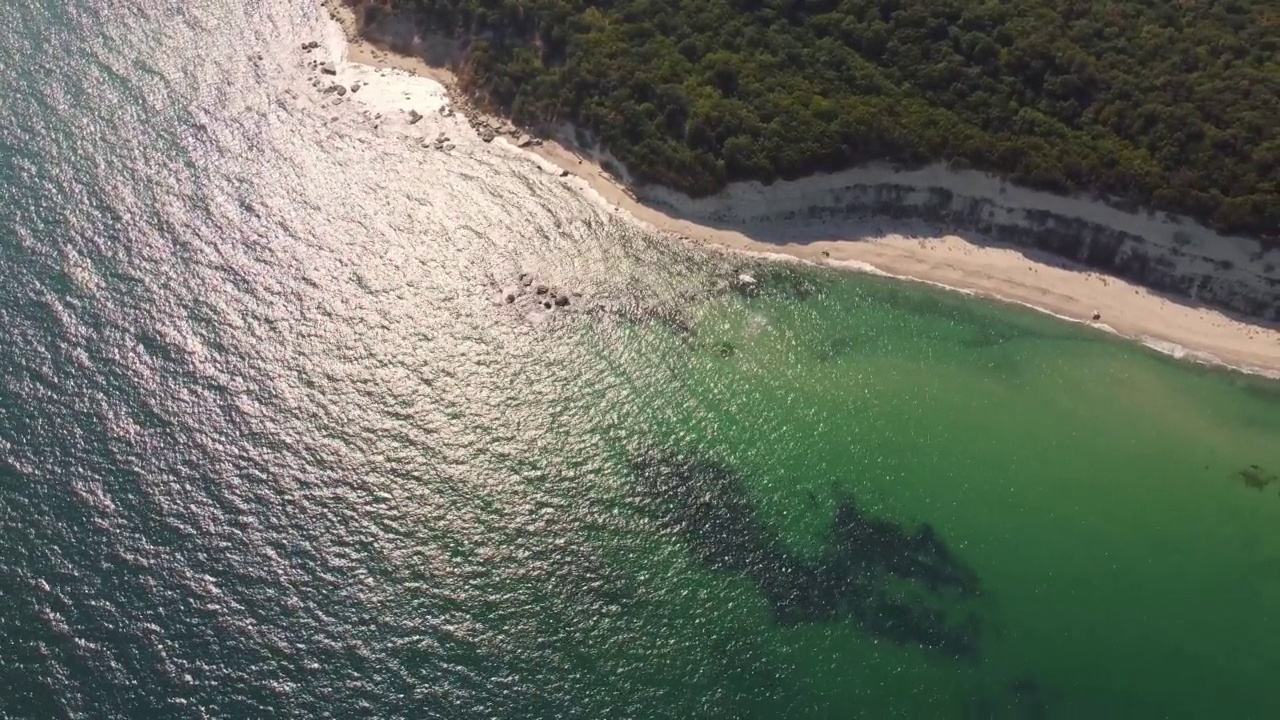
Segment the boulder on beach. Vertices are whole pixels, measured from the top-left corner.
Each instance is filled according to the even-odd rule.
[[[568,306],[570,303],[570,298],[566,295],[560,295],[555,298],[554,305],[561,307]]]
[[[337,70],[336,65],[332,62],[325,62],[321,67],[321,72],[325,74],[332,75],[337,75]]]
[[[345,96],[348,92],[347,88],[341,85],[335,84],[332,89],[339,97]]]
[[[409,124],[415,124],[422,119],[422,115],[415,110],[412,109],[408,111],[409,119]]]
[[[549,287],[543,284],[538,284],[535,289],[535,293],[539,295],[545,295],[550,291]]]

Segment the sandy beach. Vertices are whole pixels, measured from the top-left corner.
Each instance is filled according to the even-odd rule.
[[[733,187],[709,201],[696,201],[661,190],[654,198],[638,199],[626,180],[607,173],[601,154],[577,146],[568,131],[523,150],[569,173],[565,180],[581,184],[586,192],[647,228],[711,247],[777,255],[848,270],[870,272],[935,284],[985,297],[1022,304],[1133,339],[1176,356],[1280,378],[1280,325],[1241,319],[1191,301],[1169,297],[1114,277],[1021,249],[971,241],[955,235],[904,234],[887,231],[872,218],[829,219],[803,224],[746,217],[736,221],[722,221],[737,207],[759,208],[781,198],[780,208],[793,208],[798,199],[833,190],[843,179],[833,176],[776,184],[768,188]],[[443,65],[369,41],[358,33],[355,13],[340,0],[325,0],[331,15],[341,26],[346,37],[345,62],[380,68],[392,68],[426,77],[452,89],[454,75]],[[714,223],[692,220],[713,210],[718,221]]]

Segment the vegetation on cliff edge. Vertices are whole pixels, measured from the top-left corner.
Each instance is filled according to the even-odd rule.
[[[792,178],[878,159],[916,165],[937,160],[998,173],[1018,183],[1051,191],[1089,191],[1135,204],[1189,214],[1225,231],[1253,235],[1273,244],[1280,235],[1280,11],[1271,0],[594,0],[387,0],[391,7],[416,10],[429,29],[469,40],[466,84],[523,123],[534,125],[568,120],[591,131],[642,181],[664,184],[698,195],[713,193],[732,180]]]

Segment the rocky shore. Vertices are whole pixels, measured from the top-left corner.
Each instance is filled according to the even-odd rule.
[[[1109,205],[1101,199],[1060,196],[1019,188],[989,175],[937,166],[915,169],[876,165],[770,185],[739,183],[712,197],[695,199],[661,187],[635,186],[619,163],[573,127],[520,128],[461,91],[454,70],[465,72],[464,51],[454,42],[423,34],[412,19],[379,11],[365,24],[352,7],[367,8],[370,0],[326,0],[325,4],[346,35],[345,62],[406,71],[435,80],[445,87],[448,99],[429,108],[397,107],[414,126],[430,111],[465,120],[431,139],[436,123],[424,133],[423,146],[451,150],[449,132],[471,135],[486,143],[501,139],[536,156],[545,171],[557,173],[592,199],[646,227],[692,242],[762,255],[785,255],[816,263],[922,281],[1021,304],[1129,337],[1170,354],[1280,376],[1280,250],[1264,250],[1253,240],[1221,236],[1186,219]],[[335,105],[352,96],[335,88],[325,63],[316,63],[318,89],[330,88]]]

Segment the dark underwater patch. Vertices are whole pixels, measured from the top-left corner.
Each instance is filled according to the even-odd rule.
[[[1260,466],[1255,464],[1238,471],[1236,475],[1248,488],[1263,492],[1269,485],[1280,481],[1280,477],[1275,474],[1269,474],[1263,470]]]
[[[719,357],[723,359],[729,358],[736,354],[737,350],[736,346],[726,341],[724,341],[715,343],[712,347],[714,353]]]
[[[777,532],[766,524],[750,501],[742,478],[727,467],[706,460],[648,455],[632,461],[645,511],[680,537],[696,560],[711,570],[743,574],[753,582],[770,605],[775,622],[786,625],[853,618],[870,635],[897,643],[919,645],[959,657],[976,653],[981,628],[978,616],[966,607],[967,600],[980,593],[978,579],[927,523],[915,529],[865,513],[851,497],[843,499],[830,523],[822,550],[816,558],[805,557],[789,548]]]

